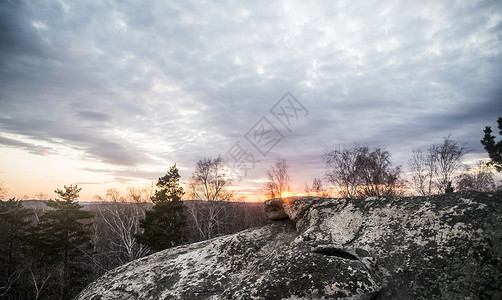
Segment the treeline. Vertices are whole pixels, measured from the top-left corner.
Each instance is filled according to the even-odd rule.
[[[227,184],[219,172],[221,161],[217,159],[204,159],[198,163],[209,168],[199,168],[191,182],[193,190],[209,196],[210,200],[181,200],[185,192],[179,183],[178,169],[175,164],[164,177],[159,178],[153,195],[145,197],[145,191],[129,188],[126,196],[111,188],[104,196],[97,196],[97,202],[85,208],[78,203],[80,189],[76,186],[65,186],[63,190],[56,190],[58,199],[45,201],[46,207],[29,209],[23,206],[23,201],[12,199],[0,202],[0,286],[0,297],[7,299],[71,299],[85,286],[108,270],[151,253],[181,244],[195,242],[269,223],[261,204],[235,201],[234,193],[227,190]]]
[[[375,196],[431,195],[459,191],[473,191],[492,192],[502,190],[502,183],[495,178],[494,171],[502,172],[502,141],[496,142],[490,127],[486,127],[484,131],[485,135],[481,141],[490,158],[489,162],[479,161],[475,164],[467,165],[463,163],[464,156],[471,151],[465,145],[449,136],[444,137],[441,143],[433,144],[424,149],[416,149],[412,151],[407,174],[403,171],[402,167],[393,163],[389,152],[382,148],[356,144],[350,146],[341,146],[325,152],[322,157],[326,171],[321,177],[314,177],[311,185],[305,183],[305,194],[324,197],[363,198]],[[279,159],[266,171],[267,181],[264,187],[268,198],[279,198],[287,195],[290,190],[288,169],[289,167],[285,159]],[[498,118],[499,132],[502,136],[502,118]]]
[[[0,296],[7,299],[37,299],[42,298],[69,299],[85,286],[92,278],[93,271],[91,234],[89,223],[92,216],[89,212],[82,210],[80,205],[75,201],[78,197],[80,190],[77,186],[65,186],[64,190],[56,190],[59,199],[45,201],[48,209],[40,215],[22,206],[22,202],[14,199],[0,202],[0,241],[1,245],[0,262]]]

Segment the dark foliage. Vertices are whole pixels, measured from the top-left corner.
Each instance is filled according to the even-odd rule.
[[[154,252],[173,247],[179,245],[183,242],[185,234],[182,230],[186,223],[183,214],[183,207],[181,201],[172,202],[158,203],[153,206],[152,210],[146,211],[145,219],[140,221],[140,225],[144,232],[137,236],[139,242],[148,246]]]
[[[486,126],[484,130],[484,136],[481,141],[491,160],[490,164],[493,165],[498,172],[502,172],[502,140],[495,142],[495,136],[492,135],[492,131],[490,126]],[[502,135],[502,117],[499,117],[497,121],[499,130],[499,134]]]
[[[55,190],[61,199],[47,201],[46,205],[51,208],[41,216],[39,224],[34,228],[30,240],[31,256],[34,266],[40,273],[48,272],[40,278],[49,278],[45,295],[61,299],[70,299],[89,282],[92,269],[92,263],[89,259],[92,251],[90,224],[82,222],[93,217],[90,213],[83,210],[76,200],[81,189],[76,186],[65,186],[63,190]]]
[[[60,199],[45,201],[17,201],[13,199],[0,202],[0,299],[71,299],[88,284],[109,270],[148,253],[148,248],[133,239],[140,227],[140,220],[144,231],[140,236],[152,242],[152,251],[156,251],[184,243],[201,241],[214,236],[229,234],[252,227],[260,226],[268,223],[261,203],[252,203],[221,201],[180,201],[184,191],[179,184],[179,174],[174,165],[166,176],[159,179],[159,188],[151,199],[155,204],[132,199],[129,203],[120,197],[112,201],[102,201],[83,207],[76,200],[81,189],[71,186],[56,191]],[[91,223],[90,216],[94,216]]]
[[[140,221],[140,225],[144,232],[136,236],[139,242],[148,246],[153,251],[158,251],[179,245],[183,242],[186,234],[184,230],[186,223],[185,217],[183,213],[183,205],[181,199],[184,193],[183,189],[179,183],[180,176],[176,165],[173,165],[164,177],[159,178],[156,186],[160,189],[155,191],[155,196],[152,197],[152,202],[155,203],[152,210],[146,211],[145,218]]]
[[[0,292],[0,298],[22,298],[24,289],[22,279],[24,271],[24,253],[26,249],[25,245],[26,239],[30,226],[29,218],[31,214],[30,210],[23,207],[21,201],[10,199],[7,201],[0,201]]]

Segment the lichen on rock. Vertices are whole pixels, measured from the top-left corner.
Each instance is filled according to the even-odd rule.
[[[496,299],[501,297],[502,253],[502,203],[500,194],[474,193],[470,192],[426,197],[395,197],[359,199],[333,199],[309,197],[294,197],[270,200],[264,203],[265,211],[275,223],[256,229],[252,229],[202,242],[172,248],[132,262],[109,272],[90,285],[79,295],[78,299],[424,299],[439,298],[446,299],[467,298]]]

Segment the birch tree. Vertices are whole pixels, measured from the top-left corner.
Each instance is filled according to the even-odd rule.
[[[429,195],[437,193],[444,193],[452,190],[452,183],[455,177],[456,172],[462,169],[462,159],[469,151],[466,146],[458,141],[452,140],[450,135],[443,138],[442,143],[434,144],[429,147],[426,152],[420,149],[414,150],[410,161],[410,167],[414,189],[421,195]]]
[[[285,159],[277,159],[275,163],[271,167],[271,168],[266,170],[267,180],[265,187],[266,193],[269,198],[281,198],[287,192],[289,192],[289,182],[290,180],[288,172],[288,167],[287,163]]]
[[[224,212],[225,205],[221,202],[234,200],[235,193],[228,189],[231,182],[224,167],[222,158],[219,156],[216,158],[203,158],[197,162],[189,184],[190,198],[197,201],[190,201],[185,203],[185,209],[191,220],[193,226],[199,234],[199,238],[202,240],[213,238],[219,232],[224,222]]]

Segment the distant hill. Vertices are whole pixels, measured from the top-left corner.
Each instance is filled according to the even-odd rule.
[[[31,209],[35,209],[44,210],[48,208],[45,204],[46,200],[38,200],[34,199],[36,200],[22,200],[22,205],[27,208]],[[79,204],[83,206],[85,210],[89,210],[92,205],[100,204],[98,203],[100,202],[88,201],[79,201]]]
[[[48,200],[42,200],[33,199],[29,200],[22,200],[23,206],[30,209],[35,209],[44,210],[48,208],[45,203]],[[232,205],[242,206],[246,206],[251,208],[262,209],[262,202],[231,202],[227,202],[228,203],[232,203]],[[108,203],[110,202],[90,201],[78,201],[79,204],[83,206],[83,209],[89,211],[94,206],[98,206],[104,203]],[[190,202],[200,202],[202,203],[207,201],[201,200],[184,200]],[[133,203],[131,202],[123,202],[126,203]]]

